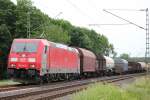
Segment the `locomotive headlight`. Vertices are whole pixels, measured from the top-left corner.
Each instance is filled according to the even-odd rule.
[[[30,65],[31,68],[35,68],[35,65],[33,64]]]
[[[17,66],[15,64],[11,64],[10,66],[11,68],[15,68]]]
[[[18,58],[10,58],[10,61],[13,62],[17,62],[18,60]]]
[[[35,58],[28,58],[28,62],[35,62],[36,61]]]

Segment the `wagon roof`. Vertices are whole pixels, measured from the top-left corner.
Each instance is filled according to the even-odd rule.
[[[117,63],[128,63],[128,61],[124,59],[119,58],[115,58],[114,61]]]
[[[91,57],[96,59],[96,55],[92,52],[86,49],[80,48],[76,48],[81,51],[83,55],[87,57]]]

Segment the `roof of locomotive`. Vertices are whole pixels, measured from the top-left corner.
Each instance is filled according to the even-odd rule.
[[[53,42],[49,41],[49,44],[53,47],[64,49],[70,51],[78,53],[78,50],[76,48],[70,47],[64,44],[58,43]]]
[[[13,42],[43,42],[41,43],[49,45],[48,41],[45,39],[28,39],[24,38],[20,38],[18,39],[14,39]]]
[[[25,42],[23,41],[28,42],[42,42],[44,44],[49,46],[50,45],[53,47],[64,49],[70,51],[78,53],[78,50],[75,48],[70,47],[66,45],[59,43],[52,42],[45,39],[27,39],[23,38],[21,39],[14,39],[13,43],[14,42]]]

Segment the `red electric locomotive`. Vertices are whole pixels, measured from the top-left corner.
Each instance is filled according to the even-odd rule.
[[[80,64],[79,55],[78,51],[74,48],[69,47],[65,45],[56,43],[50,42],[44,39],[15,39],[13,42],[9,56],[8,67],[8,73],[11,78],[27,80],[34,80],[41,81],[46,80],[46,81],[54,79],[63,78],[68,78],[71,76],[78,76],[80,73]]]

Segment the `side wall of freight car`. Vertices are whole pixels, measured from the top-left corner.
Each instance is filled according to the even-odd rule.
[[[133,73],[136,72],[141,72],[141,68],[142,69],[140,64],[136,62],[128,62],[129,72]]]
[[[97,55],[97,59],[98,63],[97,71],[100,75],[109,74],[109,75],[114,72],[114,60],[112,58],[101,55]]]
[[[97,59],[98,65],[97,69],[96,69],[98,74],[102,76],[104,76],[104,74],[106,71],[106,61],[103,55],[97,55]]]
[[[115,73],[119,74],[126,73],[128,70],[128,61],[125,60],[120,58],[116,58],[115,60],[114,58],[115,64]]]
[[[96,57],[94,53],[88,50],[81,48],[77,48],[80,54],[80,59],[81,73],[85,73],[90,72],[88,73],[92,72],[96,72],[96,65],[97,67],[96,61]]]

